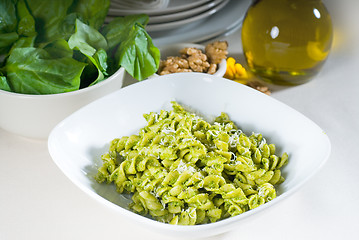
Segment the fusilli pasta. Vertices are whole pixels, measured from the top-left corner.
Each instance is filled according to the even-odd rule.
[[[213,125],[196,115],[187,111],[176,102],[172,102],[173,110],[167,111],[163,110],[158,113],[153,112],[143,115],[148,124],[140,130],[138,135],[126,136],[112,140],[108,153],[103,154],[102,158],[103,164],[98,170],[96,178],[98,182],[114,183],[119,193],[126,192],[133,193],[132,202],[129,207],[135,212],[144,215],[149,215],[159,221],[172,224],[189,225],[209,223],[240,214],[260,206],[276,197],[275,185],[281,184],[284,180],[280,170],[288,161],[288,156],[286,152],[280,157],[275,154],[275,145],[267,143],[261,134],[253,134],[248,136],[238,129],[225,112],[216,118]]]

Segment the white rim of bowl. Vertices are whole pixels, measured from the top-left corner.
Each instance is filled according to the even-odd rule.
[[[67,96],[69,95],[73,95],[90,91],[100,87],[105,84],[109,81],[113,81],[120,74],[124,71],[125,71],[123,67],[120,67],[117,71],[107,78],[96,84],[91,86],[86,87],[81,89],[68,92],[61,93],[47,94],[23,94],[21,93],[11,92],[0,89],[0,94],[8,95],[12,97],[29,98],[47,98],[58,97],[61,95]]]

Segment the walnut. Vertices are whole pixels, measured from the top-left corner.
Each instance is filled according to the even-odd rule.
[[[210,68],[209,66],[207,73],[210,74],[214,74],[217,70],[217,64],[210,64]]]
[[[182,57],[187,58],[189,65],[192,70],[196,72],[207,72],[210,65],[208,61],[206,60],[208,59],[206,54],[204,54],[201,50],[194,48],[185,48],[180,51],[180,52],[182,55]]]
[[[167,57],[167,59],[165,60],[161,60],[158,72],[161,75],[170,74],[168,73],[185,72],[191,72],[190,68],[189,70],[189,65],[188,60],[184,59],[180,57]]]
[[[268,87],[257,81],[250,81],[245,85],[249,85],[248,86],[253,88],[259,91],[268,95],[271,95],[271,92]]]
[[[227,52],[228,45],[227,41],[217,41],[206,45],[205,50],[205,52],[208,57],[210,63],[219,64],[222,60],[227,58],[228,50]]]
[[[214,42],[216,43],[206,45],[206,51],[213,54],[211,56],[212,60],[210,62],[210,56],[207,55],[207,52],[203,53],[202,50],[196,48],[190,47],[184,48],[179,51],[180,57],[169,57],[165,60],[161,60],[160,63],[159,70],[156,72],[161,75],[179,72],[202,72],[206,73],[213,74],[217,71],[218,65],[221,61],[221,60],[226,58],[227,51],[226,50],[228,46],[227,42]]]

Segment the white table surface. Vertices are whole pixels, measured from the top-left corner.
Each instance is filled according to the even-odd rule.
[[[218,240],[249,239],[359,239],[358,231],[359,223],[359,137],[359,17],[356,16],[359,9],[359,1],[326,1],[333,18],[336,32],[332,52],[320,74],[307,84],[294,87],[272,87],[272,97],[282,101],[310,118],[325,130],[331,140],[332,150],[330,158],[321,170],[296,193],[270,211],[265,211],[262,217],[244,222],[234,231],[210,238]],[[92,199],[70,182],[54,163],[48,153],[46,141],[32,140],[17,136],[0,129],[0,239],[4,240],[83,239],[91,240],[108,239],[144,239],[148,240],[175,239],[139,226],[128,221]],[[229,55],[238,58],[243,58],[240,40],[240,31],[222,38],[229,42]],[[130,84],[134,81],[127,78],[125,84]]]

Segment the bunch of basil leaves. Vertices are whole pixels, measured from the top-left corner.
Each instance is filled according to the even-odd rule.
[[[0,0],[0,89],[17,93],[32,94],[53,94],[74,91],[97,83],[104,80],[122,67],[137,80],[143,80],[157,71],[160,59],[160,52],[153,44],[151,38],[144,28],[148,21],[148,16],[143,14],[116,18],[108,24],[104,24],[111,0],[53,0],[49,1],[39,0]]]

